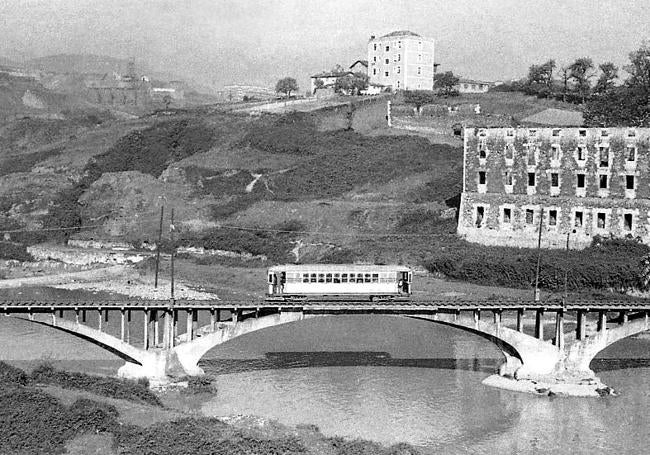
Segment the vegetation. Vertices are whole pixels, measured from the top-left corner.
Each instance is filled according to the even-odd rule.
[[[162,406],[162,404],[156,395],[149,389],[147,381],[133,381],[102,376],[94,376],[81,373],[63,371],[55,369],[50,365],[45,363],[34,369],[31,375],[31,380],[37,383],[46,384],[52,384],[65,388],[83,390],[107,397],[123,399],[150,404],[156,406]]]
[[[449,71],[442,73],[437,73],[434,78],[434,88],[438,89],[445,97],[458,95],[458,91],[456,88],[459,82],[459,78]]]
[[[644,288],[643,260],[650,251],[650,247],[635,240],[607,239],[595,238],[593,244],[583,251],[541,250],[539,287],[553,291],[562,291],[566,288],[571,291],[590,289],[624,291]],[[534,287],[538,254],[537,249],[521,249],[505,247],[488,247],[462,242],[455,246],[438,252],[425,261],[425,266],[429,271],[442,274],[449,278],[487,285],[527,288]]]
[[[284,93],[286,98],[290,97],[292,92],[297,92],[299,89],[296,79],[290,77],[286,77],[279,80],[276,84],[275,89],[276,93]]]
[[[369,79],[367,73],[357,72],[356,73],[350,74],[337,78],[334,87],[335,92],[352,95],[358,95],[363,90],[368,89]]]
[[[431,91],[423,90],[406,90],[403,94],[405,103],[413,105],[418,113],[420,113],[421,109],[424,105],[433,103],[436,99],[435,93]]]

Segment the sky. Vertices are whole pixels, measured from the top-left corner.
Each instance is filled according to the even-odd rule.
[[[308,87],[309,76],[339,64],[349,67],[356,59],[367,59],[367,43],[371,35],[380,36],[396,30],[409,30],[435,40],[435,61],[440,64],[439,71],[451,71],[463,77],[492,81],[525,76],[530,65],[554,58],[560,66],[578,57],[591,57],[596,64],[611,61],[620,66],[628,62],[628,54],[650,38],[650,1],[643,0],[316,0],[0,0],[0,55],[19,61],[54,54],[92,54],[135,59],[150,68],[187,77],[216,88],[233,83],[272,86],[280,77],[295,76],[303,90]]]

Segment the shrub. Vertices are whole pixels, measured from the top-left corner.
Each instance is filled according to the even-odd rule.
[[[145,403],[157,406],[163,406],[159,399],[148,387],[148,381],[134,381],[122,379],[90,375],[74,372],[68,372],[56,369],[50,364],[45,363],[40,365],[32,371],[31,376],[32,380],[39,383],[50,384],[54,384],[64,388],[83,390],[108,397],[128,400]]]
[[[29,262],[34,261],[32,255],[27,252],[26,245],[9,242],[0,241],[0,258],[10,260],[16,260],[20,261]]]
[[[214,393],[216,393],[216,388],[213,384],[213,380],[211,378],[204,376],[192,376],[187,378],[188,386],[183,392],[189,394]]]
[[[29,376],[21,369],[8,364],[6,362],[0,361],[0,384],[6,385],[7,384],[12,384],[25,385],[29,384],[30,380]]]

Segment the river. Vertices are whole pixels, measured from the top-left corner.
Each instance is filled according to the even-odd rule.
[[[644,335],[617,343],[599,355],[592,365],[604,382],[620,392],[620,396],[595,399],[539,397],[491,388],[481,384],[481,380],[493,373],[500,362],[498,350],[487,341],[456,329],[404,318],[383,316],[338,316],[311,319],[250,334],[231,341],[209,352],[201,365],[207,373],[216,376],[218,395],[200,406],[205,415],[253,414],[272,418],[291,425],[310,423],[317,425],[324,434],[366,438],[388,444],[404,441],[416,445],[426,453],[451,454],[531,454],[554,453],[590,454],[607,453],[644,454],[648,452],[647,431],[650,425],[650,339]],[[11,318],[0,318],[0,357],[23,367],[41,359],[48,359],[66,368],[91,372],[114,373],[121,362],[110,354],[88,343],[50,328]]]

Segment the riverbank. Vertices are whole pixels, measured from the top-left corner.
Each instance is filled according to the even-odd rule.
[[[615,396],[618,394],[611,388],[605,385],[597,378],[578,383],[547,382],[524,379],[518,380],[497,375],[492,375],[481,381],[484,385],[517,392],[522,392],[540,396],[557,397],[601,397],[610,395]]]
[[[92,391],[70,388],[70,383],[58,384],[57,380],[69,378],[65,372],[51,372],[46,375],[35,373],[29,375],[21,370],[3,363],[0,366],[0,420],[5,423],[0,427],[0,454],[88,454],[91,447],[93,453],[106,455],[163,453],[171,455],[191,453],[195,455],[244,453],[288,455],[308,454],[321,455],[343,455],[365,453],[383,455],[419,455],[419,451],[407,444],[398,444],[388,447],[369,441],[324,436],[315,425],[286,426],[270,419],[240,415],[219,418],[205,417],[187,407],[180,409],[169,405],[175,402],[173,393],[157,395],[163,402],[142,395],[139,384],[115,379],[104,379],[89,375],[74,374],[74,385],[83,387],[103,381],[103,387],[93,387]],[[113,391],[121,387],[126,391],[117,399]],[[200,401],[206,400],[206,391],[196,398]]]

